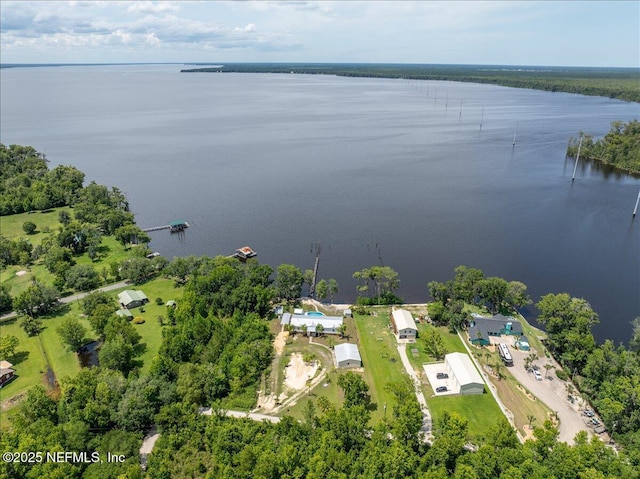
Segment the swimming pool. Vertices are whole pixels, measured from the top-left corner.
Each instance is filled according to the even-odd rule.
[[[309,312],[305,312],[305,316],[325,316],[325,314],[321,312],[317,311],[307,311]]]

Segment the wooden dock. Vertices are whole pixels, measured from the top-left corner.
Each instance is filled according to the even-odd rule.
[[[171,232],[177,232],[182,231],[190,226],[186,221],[174,221],[169,224],[160,226],[153,227],[142,229],[143,232],[160,231],[158,230],[170,229]]]

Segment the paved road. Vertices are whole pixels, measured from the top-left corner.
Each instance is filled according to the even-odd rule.
[[[59,302],[64,304],[79,300],[94,292],[101,291],[107,292],[128,286],[130,283],[127,281],[120,281],[120,282],[105,286],[92,291],[77,294],[61,298],[60,298]],[[0,322],[11,319],[17,317],[18,313],[14,311],[0,316]]]
[[[425,397],[420,387],[420,381],[408,358],[406,351],[406,343],[399,343],[397,348],[402,362],[406,371],[411,378],[414,384],[416,397],[419,403],[423,413],[423,424],[421,430],[422,433],[427,440],[431,438],[432,432],[432,420]]]

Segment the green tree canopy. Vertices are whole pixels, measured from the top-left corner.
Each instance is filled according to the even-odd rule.
[[[85,343],[86,328],[82,325],[78,319],[73,317],[65,317],[60,323],[56,329],[56,331],[63,341],[68,346],[71,351],[78,351]]]

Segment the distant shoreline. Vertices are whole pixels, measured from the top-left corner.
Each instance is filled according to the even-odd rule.
[[[451,81],[492,84],[517,88],[522,88],[554,92],[561,92],[620,99],[625,101],[640,102],[640,68],[608,67],[564,67],[542,66],[471,65],[387,64],[357,63],[352,64],[332,63],[230,63],[225,65],[203,66],[199,68],[183,69],[180,73],[259,73],[320,74],[342,76],[376,78],[388,78],[412,80]]]

